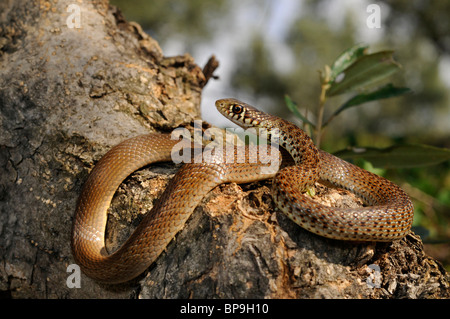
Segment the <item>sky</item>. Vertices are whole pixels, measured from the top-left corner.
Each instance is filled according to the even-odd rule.
[[[280,51],[274,56],[278,57],[273,63],[281,70],[287,70],[292,64],[294,60],[289,51],[281,41],[289,29],[289,25],[302,13],[302,1],[295,0],[261,1],[233,0],[231,16],[233,20],[223,29],[221,33],[214,36],[211,42],[200,44],[191,53],[198,64],[202,66],[207,62],[211,55],[215,54],[220,64],[216,72],[220,79],[210,81],[203,91],[202,98],[202,119],[212,124],[221,127],[237,127],[220,115],[213,105],[216,99],[228,97],[234,97],[245,99],[245,96],[236,96],[237,92],[232,89],[230,85],[231,72],[236,58],[235,54],[240,48],[249,44],[254,30],[263,30],[266,36]],[[177,55],[181,54],[180,42],[172,41],[162,45],[163,52],[166,56]]]

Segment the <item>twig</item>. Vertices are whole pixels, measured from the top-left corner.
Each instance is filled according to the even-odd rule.
[[[205,81],[204,86],[206,86],[206,85],[211,78],[216,79],[220,78],[219,77],[214,75],[214,71],[218,68],[219,64],[218,60],[216,58],[213,54],[205,65],[202,71],[205,77]]]

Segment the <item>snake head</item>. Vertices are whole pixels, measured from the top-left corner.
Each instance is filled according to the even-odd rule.
[[[223,99],[220,99],[215,102],[216,107],[220,113],[230,120],[234,123],[244,128],[255,127],[266,127],[263,124],[265,120],[269,119],[270,115],[260,111],[254,107],[248,104],[233,98],[227,98]]]

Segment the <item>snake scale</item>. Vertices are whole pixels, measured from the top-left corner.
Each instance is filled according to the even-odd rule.
[[[212,157],[209,161],[184,164],[176,174],[152,209],[144,218],[129,238],[119,249],[112,253],[106,252],[104,240],[108,206],[117,188],[126,177],[137,169],[155,162],[170,161],[172,149],[179,141],[171,139],[169,134],[150,134],[129,139],[114,147],[102,157],[91,172],[84,185],[78,200],[72,228],[71,246],[74,258],[85,274],[101,282],[118,283],[135,278],[151,265],[180,230],[206,194],[217,185],[230,182],[245,183],[273,177],[272,194],[279,209],[300,226],[316,234],[333,239],[356,241],[390,241],[404,237],[411,228],[413,216],[413,205],[407,194],[398,186],[386,179],[358,167],[316,148],[313,142],[305,132],[290,122],[260,111],[249,105],[234,99],[222,99],[215,102],[220,113],[243,128],[256,127],[270,130],[279,129],[279,143],[292,157],[296,163],[271,173],[260,174],[262,159],[258,157],[259,162],[247,155],[245,162],[225,162],[218,157]],[[358,208],[343,208],[329,207],[318,203],[304,192],[313,186],[316,181],[349,190],[360,197],[367,206]]]

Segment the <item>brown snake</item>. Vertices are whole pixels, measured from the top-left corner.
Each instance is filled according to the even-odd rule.
[[[245,183],[274,177],[272,194],[279,209],[300,226],[319,235],[334,239],[360,241],[390,241],[404,237],[409,232],[413,217],[413,206],[407,194],[399,187],[386,179],[362,169],[316,148],[309,136],[299,128],[287,121],[260,111],[247,104],[234,99],[224,99],[216,101],[216,106],[221,113],[242,127],[257,127],[269,130],[280,129],[279,144],[289,152],[296,163],[271,174],[259,174],[261,163],[252,161],[249,154],[244,163],[226,163],[219,157],[214,157],[207,162],[184,164],[170,182],[163,194],[126,242],[116,251],[110,254],[106,252],[104,241],[108,207],[117,187],[132,172],[151,163],[171,160],[172,149],[179,141],[170,139],[169,134],[152,134],[135,137],[120,143],[103,156],[91,172],[79,197],[72,227],[72,251],[76,262],[87,275],[97,280],[112,283],[124,282],[139,275],[152,264],[183,226],[195,208],[209,191],[220,184],[230,182]],[[303,192],[313,186],[316,181],[326,184],[347,189],[361,197],[367,206],[359,208],[339,208],[325,206],[316,202]]]

